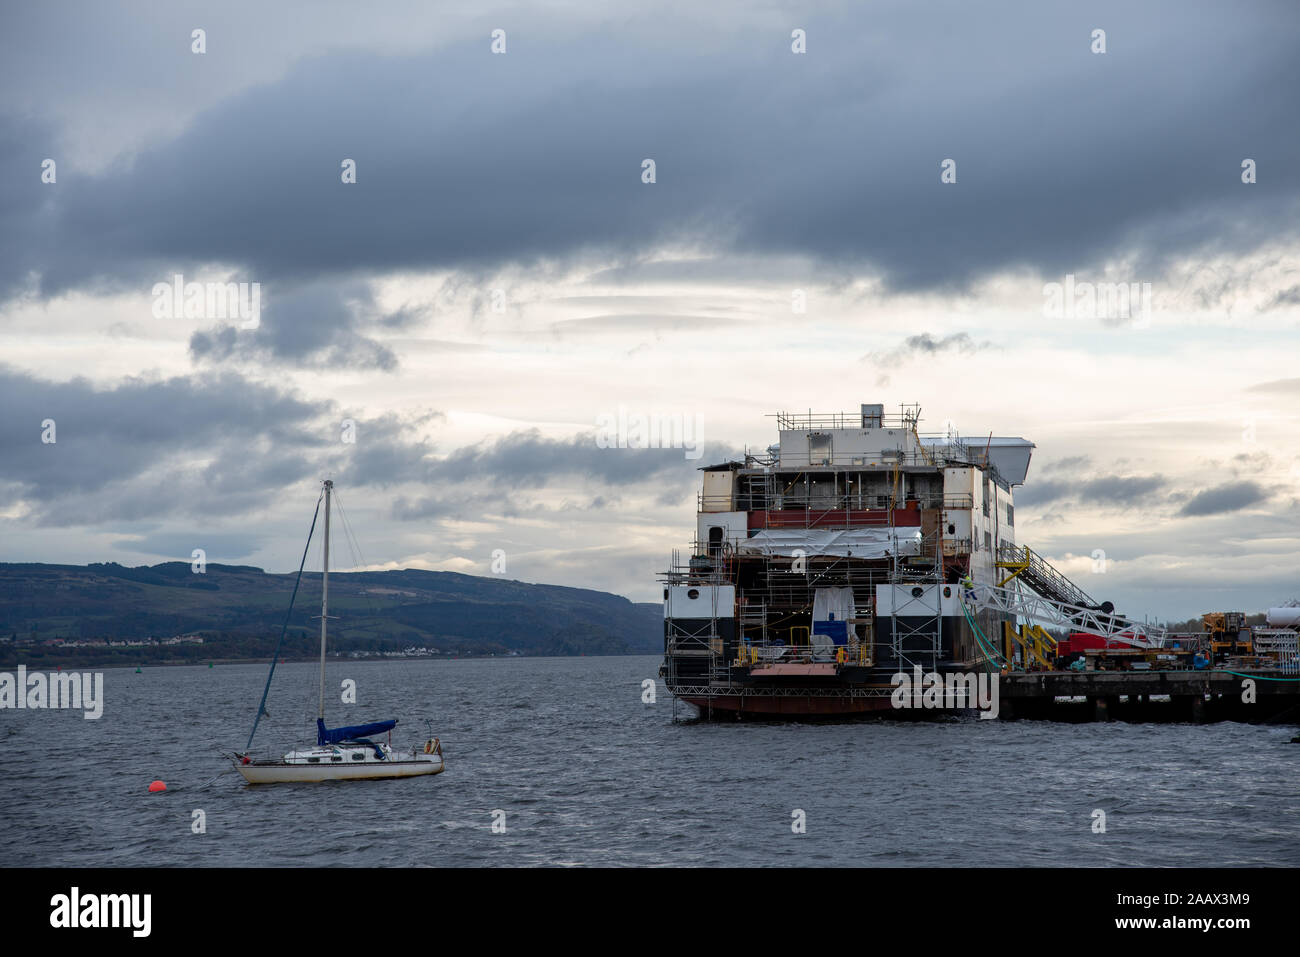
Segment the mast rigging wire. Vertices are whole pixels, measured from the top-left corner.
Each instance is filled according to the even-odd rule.
[[[320,505],[324,495],[323,490],[318,500],[300,564],[289,606],[275,650],[262,697],[245,750],[245,755],[249,751],[261,718],[265,713],[265,707],[275,669],[293,609],[301,580],[308,552],[320,510]]]

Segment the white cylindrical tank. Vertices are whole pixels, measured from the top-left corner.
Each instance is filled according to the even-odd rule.
[[[1271,607],[1267,613],[1267,622],[1269,627],[1283,628],[1300,626],[1300,606]]]

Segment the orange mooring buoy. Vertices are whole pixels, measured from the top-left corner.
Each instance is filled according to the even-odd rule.
[[[155,780],[149,785],[148,790],[152,793],[167,791],[165,783],[160,780]]]

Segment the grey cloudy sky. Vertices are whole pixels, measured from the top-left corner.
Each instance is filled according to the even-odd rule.
[[[157,562],[206,547],[212,559],[291,567],[323,473],[339,482],[369,565],[487,572],[493,549],[506,551],[510,576],[655,597],[654,573],[692,536],[696,461],[679,450],[598,449],[597,420],[621,409],[699,420],[707,457],[773,442],[770,411],[921,401],[931,428],[1027,435],[1039,445],[1017,521],[1020,537],[1082,575],[1099,548],[1110,558],[1104,589],[1131,613],[1196,615],[1210,589],[1249,611],[1294,596],[1300,462],[1295,361],[1300,300],[1300,64],[1294,3],[1145,3],[624,4],[446,4],[56,3],[5,7],[0,44],[0,560]],[[256,329],[217,317],[157,317],[151,289],[179,272],[187,279],[260,282],[264,309]],[[1043,285],[1066,278],[1151,284],[1153,308],[1145,321],[1046,316]],[[357,183],[340,182],[342,160],[356,160]],[[57,421],[57,443],[40,442],[43,420]],[[791,53],[793,29],[806,30],[807,53]],[[492,30],[506,31],[506,53],[490,52]],[[943,160],[956,161],[956,183],[939,181]],[[191,52],[193,29],[206,31],[206,53]],[[641,182],[643,159],[656,161],[656,183]],[[57,182],[42,182],[43,160],[56,160]],[[1245,158],[1256,162],[1257,183],[1241,182]],[[1092,53],[1094,29],[1106,30],[1106,53]]]

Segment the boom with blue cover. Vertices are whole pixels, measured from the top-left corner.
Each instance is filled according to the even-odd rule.
[[[349,741],[355,741],[371,735],[381,734],[393,729],[397,723],[396,719],[355,726],[350,726],[333,729],[326,729],[323,719],[318,719],[318,746]]]

